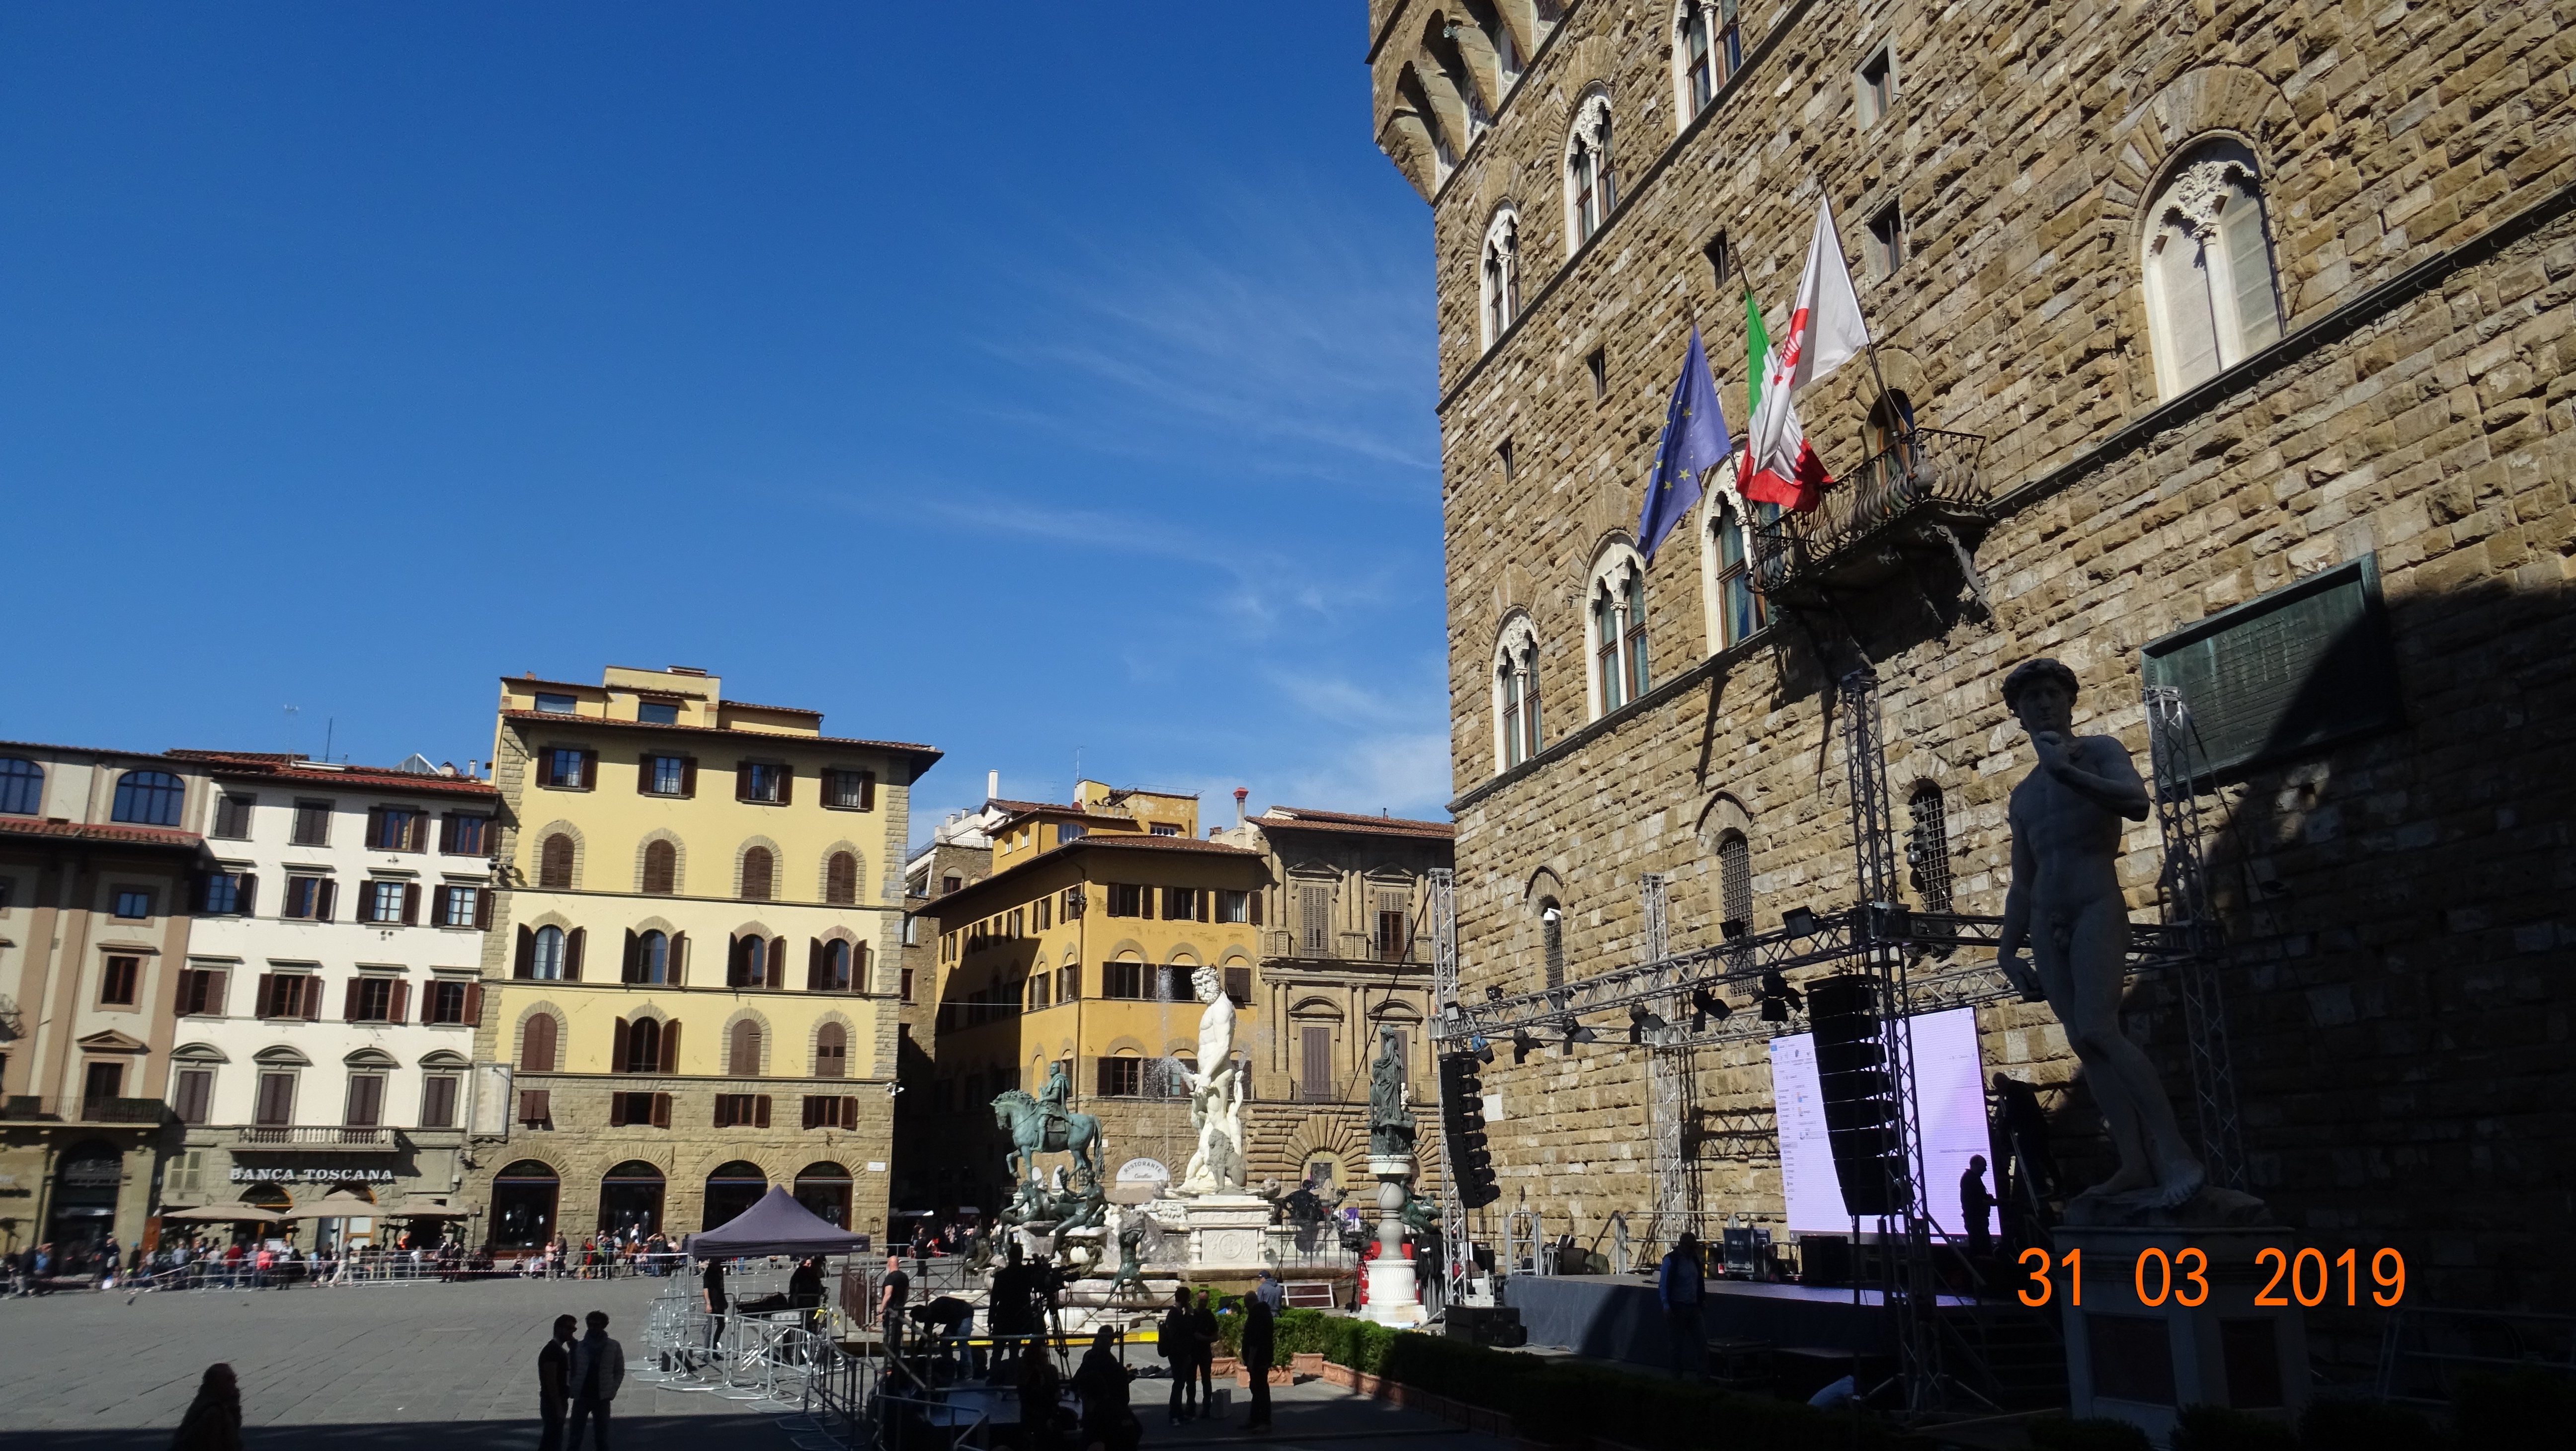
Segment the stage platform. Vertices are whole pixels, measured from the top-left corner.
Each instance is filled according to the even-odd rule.
[[[1519,1310],[1531,1344],[1563,1347],[1586,1355],[1663,1369],[1672,1364],[1667,1329],[1653,1279],[1634,1275],[1541,1276],[1513,1275],[1502,1281],[1502,1302]],[[1709,1339],[1759,1339],[1779,1348],[1812,1347],[1871,1353],[1890,1350],[1878,1291],[1827,1288],[1727,1280],[1709,1280],[1702,1314]],[[1964,1299],[1944,1295],[1942,1305],[1968,1305]]]

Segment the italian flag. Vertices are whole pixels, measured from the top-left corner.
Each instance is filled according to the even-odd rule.
[[[1748,357],[1763,360],[1749,385],[1747,459],[1739,492],[1749,500],[1771,502],[1799,511],[1813,510],[1832,481],[1804,434],[1793,403],[1794,390],[1817,381],[1870,344],[1827,200],[1821,201],[1784,353],[1771,347],[1757,302],[1748,289]]]

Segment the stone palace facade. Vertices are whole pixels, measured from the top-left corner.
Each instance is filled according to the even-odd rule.
[[[1674,951],[1857,897],[1833,682],[1874,667],[1911,905],[1998,913],[2007,879],[2006,793],[2032,762],[1997,688],[2014,663],[2054,655],[2082,677],[2078,730],[2116,734],[2146,768],[2142,675],[2190,681],[2217,775],[2207,847],[2234,951],[2225,977],[2250,1184],[2304,1243],[2401,1249],[2414,1304],[2564,1309],[2576,1276],[2553,1228],[2568,1204],[2576,848],[2564,722],[2576,714],[2571,597],[2576,201],[2566,6],[2430,3],[1814,4],[1804,0],[1372,0],[1369,38],[1377,143],[1430,204],[1436,271],[1460,941],[1466,995],[1525,991],[1641,960],[1643,874],[1668,874]],[[1748,285],[1782,340],[1820,194],[1832,201],[1877,349],[1797,397],[1807,432],[1838,481],[1817,514],[1779,521],[1720,487],[1647,566],[1633,536],[1668,394],[1695,326],[1742,439]],[[1614,1210],[1641,1226],[1654,1199],[1644,1054],[1603,1023],[1598,1043],[1502,1055],[1482,1074],[1503,1199],[1592,1244]],[[1782,1223],[1766,1041],[1738,1034],[1694,1055],[1691,1174],[1703,1214]],[[2037,1084],[2079,1185],[2109,1159],[2062,1035],[2046,1008],[1996,1000],[1977,1009],[1983,1067]],[[2165,982],[2137,979],[2127,1013],[2187,1116],[2181,1015]],[[2153,921],[2159,855],[2152,823],[2131,833],[2123,873],[2137,921]]]

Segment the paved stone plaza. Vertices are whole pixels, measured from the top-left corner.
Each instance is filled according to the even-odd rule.
[[[0,1301],[0,1363],[9,1369],[0,1400],[0,1438],[15,1451],[165,1447],[208,1363],[229,1360],[241,1380],[245,1445],[258,1448],[346,1447],[353,1444],[511,1451],[537,1443],[534,1359],[553,1315],[602,1309],[612,1316],[611,1333],[637,1355],[646,1305],[668,1282],[647,1279],[599,1282],[506,1280],[473,1284],[157,1294],[71,1294]],[[1311,1383],[1276,1391],[1275,1431],[1262,1444],[1399,1442],[1411,1451],[1497,1451],[1497,1440],[1457,1432],[1446,1423]],[[777,1420],[708,1394],[664,1390],[629,1377],[617,1401],[613,1436],[619,1451],[719,1445],[795,1451]],[[1150,1446],[1243,1443],[1241,1392],[1230,1424],[1165,1425],[1166,1381],[1139,1379],[1132,1394]]]

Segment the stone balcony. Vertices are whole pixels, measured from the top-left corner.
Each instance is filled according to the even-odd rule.
[[[380,1126],[243,1126],[232,1130],[234,1152],[327,1150],[335,1152],[370,1152],[393,1153],[402,1149],[394,1129]]]
[[[1837,593],[1869,589],[1906,569],[1909,556],[1936,556],[1971,569],[1968,555],[1990,526],[1989,494],[1978,467],[1984,436],[1921,428],[1828,487],[1817,509],[1758,522],[1754,532],[1752,570],[1756,589],[1785,604],[1818,603]]]

